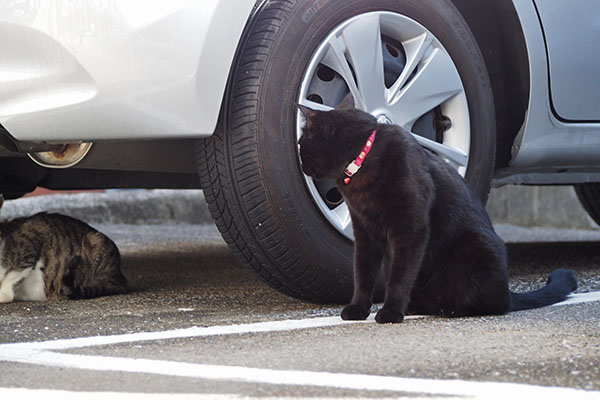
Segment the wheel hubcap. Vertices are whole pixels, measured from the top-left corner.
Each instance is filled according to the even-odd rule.
[[[379,123],[400,125],[409,130],[420,144],[440,155],[464,176],[468,164],[470,143],[470,125],[467,101],[461,78],[455,65],[450,56],[436,37],[418,22],[404,15],[388,12],[370,12],[353,17],[336,27],[318,47],[309,63],[300,87],[298,103],[312,108],[327,111],[337,107],[347,95],[352,94],[356,107],[374,115]],[[349,212],[332,180],[315,180],[305,175],[307,186],[318,207],[331,224],[346,237],[353,239],[351,222]],[[304,120],[299,111],[297,115],[296,136],[301,137]]]
[[[385,114],[381,114],[377,116],[377,122],[381,124],[393,124],[392,119],[386,115]]]

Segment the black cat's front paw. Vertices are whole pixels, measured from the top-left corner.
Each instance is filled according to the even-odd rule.
[[[384,306],[376,315],[375,320],[379,323],[399,323],[403,321],[404,317],[403,313],[398,312]]]
[[[370,315],[370,310],[365,308],[358,305],[351,304],[345,307],[342,311],[341,316],[343,320],[364,320]]]

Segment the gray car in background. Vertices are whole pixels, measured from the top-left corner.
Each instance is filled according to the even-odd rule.
[[[376,116],[380,122],[406,126],[423,146],[437,153],[453,165],[483,200],[491,187],[509,184],[574,185],[582,204],[594,219],[600,222],[600,23],[600,2],[593,0],[277,0],[132,1],[91,0],[67,1],[7,0],[0,4],[0,191],[8,198],[15,198],[39,186],[52,189],[145,188],[202,188],[218,228],[239,259],[284,293],[319,302],[346,302],[352,294],[352,228],[348,210],[332,180],[315,181],[301,173],[296,146],[303,124],[294,103],[329,111],[350,94],[356,106]]]

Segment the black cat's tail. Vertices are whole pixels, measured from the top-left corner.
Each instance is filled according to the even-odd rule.
[[[577,289],[578,285],[574,272],[570,270],[558,269],[550,275],[546,284],[543,288],[534,291],[523,293],[515,293],[511,292],[511,307],[510,311],[518,311],[544,307],[565,300],[569,294]]]

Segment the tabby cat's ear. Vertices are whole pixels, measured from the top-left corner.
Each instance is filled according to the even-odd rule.
[[[296,103],[297,108],[299,109],[307,120],[311,119],[317,112],[317,111],[303,105],[299,104]]]
[[[1,193],[0,196],[0,211],[2,207],[4,202],[4,197]]]
[[[344,98],[340,104],[335,108],[338,109],[345,109],[347,110],[356,108],[355,104],[354,99],[351,93],[348,93]]]

